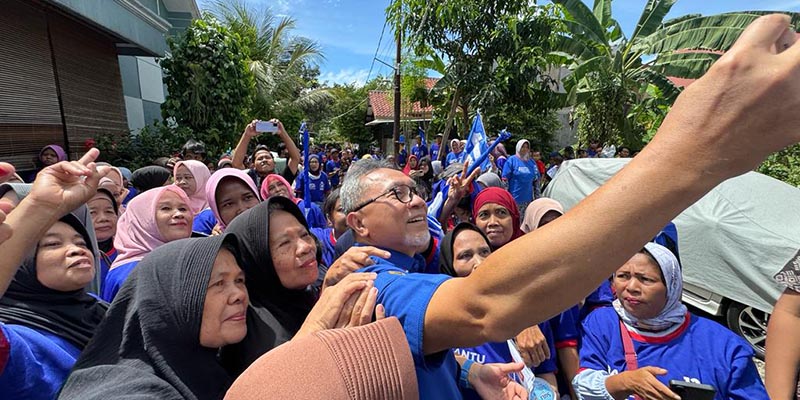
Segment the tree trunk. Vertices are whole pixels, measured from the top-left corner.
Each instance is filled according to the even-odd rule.
[[[452,128],[459,102],[459,89],[460,88],[456,87],[452,95],[452,105],[447,117],[445,128],[443,133],[443,137],[442,144],[439,151],[437,158],[439,161],[443,161],[445,158],[447,153],[445,150],[449,143],[449,136],[451,128]]]

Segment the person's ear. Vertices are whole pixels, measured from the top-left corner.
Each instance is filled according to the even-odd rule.
[[[360,237],[368,237],[369,231],[367,227],[363,225],[363,220],[357,212],[350,212],[346,217],[346,222],[349,228],[353,230],[354,234],[358,235]]]

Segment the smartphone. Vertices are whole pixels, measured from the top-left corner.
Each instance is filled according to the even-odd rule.
[[[278,133],[278,126],[277,122],[263,121],[257,121],[255,128],[256,132],[262,133],[266,132],[271,133]]]
[[[670,380],[669,382],[670,388],[674,393],[680,396],[682,400],[714,400],[716,392],[715,388],[709,385],[697,383],[688,382],[680,380]]]

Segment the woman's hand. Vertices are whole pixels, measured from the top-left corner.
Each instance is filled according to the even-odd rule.
[[[352,273],[343,279],[338,285],[330,287],[322,293],[320,298],[307,317],[303,325],[295,336],[297,338],[322,330],[362,325],[371,322],[373,312],[377,298],[377,290],[374,286],[374,280],[378,275],[374,273]]]
[[[448,191],[448,199],[452,198],[457,201],[465,196],[470,194],[472,187],[472,183],[479,175],[481,171],[480,168],[475,169],[472,173],[467,176],[468,166],[469,168],[469,162],[465,162],[463,168],[461,175],[456,175],[448,179],[447,184],[449,188]]]
[[[516,344],[522,356],[526,366],[533,368],[539,365],[543,362],[551,358],[550,349],[544,335],[537,324],[522,331],[516,338]]]
[[[468,374],[468,379],[470,384],[478,393],[482,399],[491,400],[528,400],[528,393],[524,387],[510,378],[508,374],[519,373],[524,368],[524,363],[485,364],[473,363]]]
[[[103,168],[99,172],[94,161],[99,155],[99,150],[92,148],[77,161],[63,161],[45,168],[37,175],[27,199],[33,204],[44,209],[57,211],[59,217],[68,213],[88,201],[96,193],[98,185],[100,179],[108,174],[110,169]]]
[[[335,285],[351,273],[357,270],[374,264],[374,261],[369,257],[373,256],[380,257],[385,259],[389,258],[391,254],[387,251],[371,246],[364,246],[362,247],[352,247],[349,249],[331,265],[326,274],[322,288],[324,292],[326,287]]]
[[[679,396],[673,392],[665,385],[656,378],[656,376],[665,375],[668,371],[659,367],[648,366],[632,371],[626,371],[616,375],[609,376],[606,380],[606,387],[609,393],[616,399],[625,399],[629,396],[634,394],[639,396],[643,400],[680,400]]]

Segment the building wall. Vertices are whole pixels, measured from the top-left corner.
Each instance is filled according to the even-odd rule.
[[[19,0],[4,0],[3,10],[0,14],[0,156],[5,161],[12,162],[20,171],[34,168],[33,160],[43,146],[50,144],[60,144],[74,158],[84,150],[84,141],[90,137],[119,133],[127,128],[119,69],[113,40],[94,29],[56,11],[31,2]]]
[[[155,58],[149,57],[119,56],[119,62],[122,79],[123,92],[127,111],[127,120],[128,128],[132,131],[137,131],[148,125],[161,120],[161,105],[165,99],[165,91],[163,81],[162,71]]]

